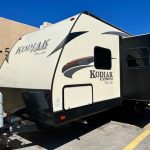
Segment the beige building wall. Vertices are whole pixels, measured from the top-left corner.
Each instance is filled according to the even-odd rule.
[[[25,34],[32,32],[36,30],[38,30],[38,28],[24,24],[14,21],[10,20],[0,17],[0,67],[1,65],[5,59],[6,55],[8,54],[10,50],[19,38]]]

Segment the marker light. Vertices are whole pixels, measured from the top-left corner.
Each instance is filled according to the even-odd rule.
[[[66,119],[66,116],[65,115],[61,115],[59,119],[62,121]]]
[[[71,18],[70,21],[72,21],[76,18]]]

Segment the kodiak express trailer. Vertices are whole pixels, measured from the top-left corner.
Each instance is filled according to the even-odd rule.
[[[149,49],[150,47],[150,35],[133,36],[122,30],[98,18],[87,12],[82,13],[43,29],[24,35],[18,40],[1,66],[0,71],[0,88],[3,98],[2,106],[4,105],[4,111],[9,114],[5,119],[3,124],[2,107],[1,109],[1,120],[2,134],[7,126],[12,126],[23,118],[31,120],[35,122],[50,126],[57,126],[106,110],[116,107],[120,105],[130,103],[137,109],[136,105],[144,107],[149,103],[150,97],[150,79],[149,81],[150,71]]]

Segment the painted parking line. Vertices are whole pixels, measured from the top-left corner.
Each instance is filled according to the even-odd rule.
[[[133,150],[137,147],[138,143],[139,145],[141,141],[142,142],[146,137],[150,135],[150,128],[145,129],[138,137],[137,137],[122,150]]]

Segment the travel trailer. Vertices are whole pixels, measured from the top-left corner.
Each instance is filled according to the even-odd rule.
[[[136,107],[137,105],[143,107],[149,103],[150,95],[149,89],[150,85],[149,75],[150,71],[149,49],[150,47],[150,35],[133,36],[130,34],[96,17],[88,12],[84,12],[74,16],[51,26],[25,35],[18,40],[1,66],[0,71],[0,90],[2,94],[3,100],[2,106],[7,114],[6,119],[8,121],[1,121],[2,130],[8,123],[10,126],[24,118],[48,126],[59,126],[84,117],[97,113],[125,104],[129,103]],[[4,120],[2,116],[0,120]]]

